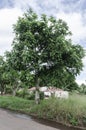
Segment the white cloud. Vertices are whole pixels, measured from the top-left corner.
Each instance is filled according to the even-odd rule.
[[[61,13],[60,11],[57,15],[57,18],[64,19],[62,20],[66,21],[69,27],[69,29],[72,33],[73,34],[72,37],[73,42],[81,44],[80,42],[82,39],[86,39],[86,25],[83,24],[83,19],[82,15],[78,12],[72,12],[74,13],[70,12],[72,13],[66,13],[61,11]]]
[[[78,84],[80,84],[85,83],[86,85],[86,57],[84,58],[83,59],[83,63],[84,65],[83,70],[80,74],[80,76],[77,76],[76,80]]]
[[[25,11],[29,9],[30,6],[33,10],[34,8],[34,12],[35,10],[39,15],[39,13],[41,9],[41,7],[39,5],[40,1],[39,3],[39,0],[23,0],[25,1],[19,0],[14,0],[14,3],[15,7],[22,9]]]
[[[13,33],[12,26],[15,22],[16,23],[18,16],[21,16],[22,14],[21,10],[16,8],[12,8],[14,9],[1,9],[0,12],[0,55],[4,55],[3,54],[6,50],[10,50],[11,48],[11,44],[13,39],[13,35],[12,31]]]

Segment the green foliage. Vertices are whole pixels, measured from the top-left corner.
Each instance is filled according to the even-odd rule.
[[[71,116],[70,122],[73,126],[77,126],[78,124],[78,120],[72,117]]]
[[[6,63],[4,59],[4,57],[0,56],[0,90],[2,95],[5,89],[6,84],[8,84],[7,76],[7,72],[6,67],[7,67]]]
[[[32,100],[36,99],[35,98],[35,92],[31,92],[33,93],[30,93],[24,97],[27,99]],[[44,98],[44,93],[43,92],[39,92],[40,99],[43,100]]]
[[[27,99],[30,100],[35,100],[35,92],[31,93],[30,93],[24,97]]]
[[[35,93],[34,92],[32,93],[27,92],[27,90],[23,89],[21,91],[17,91],[16,96],[24,98],[30,100],[34,100],[35,98]]]
[[[43,100],[44,98],[44,92],[40,92],[39,95],[40,93],[40,99]]]
[[[24,98],[30,100],[34,100],[35,98],[35,91],[30,93],[30,92],[27,91],[27,89],[21,89],[23,90],[19,91],[16,92],[16,96]],[[39,92],[40,98],[41,99],[43,100],[44,98],[44,93],[43,92]]]
[[[81,84],[78,91],[82,94],[86,94],[86,86],[83,82],[83,84]]]
[[[16,96],[20,97],[25,98],[26,95],[28,94],[26,90],[24,89],[20,90],[22,91],[17,91],[16,94]]]
[[[13,41],[12,48],[11,52],[6,52],[5,54],[5,58],[1,56],[0,57],[0,90],[3,95],[4,89],[5,91],[5,86],[6,88],[6,92],[10,94],[12,89],[14,96],[19,87],[26,88],[34,86],[53,86],[64,89],[65,90],[74,90],[78,88],[78,86],[75,80],[76,75],[80,74],[80,70],[81,71],[83,66],[82,59],[83,58],[85,54],[83,48],[79,45],[74,45],[71,40],[67,38],[67,37],[71,36],[71,32],[70,32],[66,22],[60,19],[58,20],[52,16],[48,17],[44,14],[40,16],[39,16],[34,12],[33,12],[31,8],[30,10],[26,12],[23,16],[19,18],[17,22],[13,27],[14,33],[15,33],[15,37]],[[20,92],[18,96],[25,97],[25,96],[29,99],[34,97],[33,95],[29,95],[24,91],[25,92]],[[86,94],[86,91],[84,86],[82,85],[80,92]],[[6,85],[11,86],[10,88],[6,87]],[[41,94],[40,97],[43,97],[43,94]],[[38,79],[40,79],[40,81],[38,84]]]
[[[14,29],[15,37],[13,43],[13,48],[11,52],[8,57],[8,60],[12,67],[13,68],[19,71],[22,71],[26,73],[23,77],[22,79],[26,80],[27,79],[36,86],[37,86],[37,81],[39,77],[41,80],[40,84],[43,85],[49,85],[71,90],[71,89],[75,89],[74,87],[72,88],[73,84],[75,84],[75,76],[81,72],[83,66],[82,61],[83,56],[84,58],[84,52],[83,48],[79,45],[74,45],[71,40],[66,38],[66,37],[71,35],[71,33],[66,23],[62,20],[56,20],[53,16],[49,17],[45,15],[41,15],[40,18],[31,10],[30,10],[24,14],[23,17],[19,17],[19,18],[13,29]],[[29,78],[28,78],[27,74],[29,74]],[[31,75],[33,72],[33,76]]]
[[[27,85],[27,87],[31,86],[29,87],[34,86],[34,80],[33,82],[34,75],[30,73],[29,69],[27,69],[25,70],[24,68],[20,69],[15,68],[18,66],[15,61],[15,57],[16,58],[14,54],[13,56],[13,52],[6,52],[6,60],[8,67],[8,71],[7,76],[10,82],[11,86],[13,86],[13,89],[20,88],[18,87],[22,87],[26,88]],[[16,67],[12,67],[15,65],[16,63]],[[22,66],[22,64],[19,65]]]
[[[11,85],[10,87],[9,85],[5,87],[5,94],[12,94],[12,90]]]
[[[48,17],[44,14],[44,15],[39,16],[34,12],[31,9],[25,13],[22,17],[19,17],[17,23],[13,26],[13,30],[15,34],[15,38],[14,38],[11,51],[5,53],[5,59],[4,61],[4,57],[0,56],[0,89],[3,94],[4,89],[6,85],[12,86],[12,91],[16,93],[19,87],[27,88],[29,87],[36,86],[53,86],[64,89],[65,90],[73,90],[77,88],[77,83],[76,85],[75,79],[76,75],[80,74],[80,70],[81,71],[83,66],[82,59],[85,55],[84,50],[80,45],[74,45],[71,40],[66,37],[71,37],[71,33],[67,24],[67,23],[60,19],[57,20],[57,19],[52,16]],[[40,81],[38,84],[38,79],[40,79]],[[22,95],[24,94],[19,94]]]

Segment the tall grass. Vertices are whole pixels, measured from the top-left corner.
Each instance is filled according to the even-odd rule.
[[[50,119],[66,124],[77,126],[86,126],[86,96],[74,95],[72,95],[68,98],[70,99],[64,100],[66,99],[61,99],[51,98],[47,100],[43,100],[39,106],[34,106],[31,110],[32,113],[38,114],[39,117],[42,117]]]

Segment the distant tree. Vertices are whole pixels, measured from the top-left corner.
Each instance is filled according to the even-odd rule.
[[[82,83],[80,86],[79,91],[80,93],[85,94],[86,94],[86,84]]]
[[[11,88],[13,95],[14,97],[16,94],[16,93],[20,86],[21,85],[20,74],[19,72],[11,68],[10,69],[7,76],[8,76],[10,88]]]
[[[6,71],[7,67],[6,69],[6,63],[3,56],[0,56],[0,88],[1,94],[2,96],[5,90],[6,84],[8,84],[7,75],[7,69]]]
[[[81,72],[83,66],[82,59],[84,56],[84,52],[83,48],[79,45],[74,45],[70,39],[67,37],[71,35],[71,33],[66,23],[60,19],[58,20],[57,20],[53,17],[52,16],[48,17],[44,14],[39,17],[31,9],[21,17],[20,16],[17,22],[14,26],[14,30],[15,36],[13,43],[13,48],[10,54],[10,63],[12,67],[16,70],[21,71],[21,70],[25,71],[29,70],[29,72],[34,74],[34,82],[37,90],[38,90],[39,84],[43,84],[57,86],[61,88],[65,88],[72,89],[69,85],[75,82],[75,76]],[[36,91],[37,96],[38,95],[38,91]]]
[[[16,58],[14,53],[12,51],[10,52],[5,52],[6,59],[8,71],[8,78],[10,82],[11,86],[14,86],[12,91],[15,89],[16,92],[19,87],[18,87],[18,83],[20,80],[21,84],[20,86],[19,84],[19,86],[23,87],[27,87],[27,88],[34,85],[34,83],[33,79],[34,75],[32,73],[31,75],[29,69],[24,70],[26,69],[22,68],[23,69],[16,69],[18,68],[14,67],[16,65],[14,65],[16,61],[15,62],[15,58]],[[12,85],[12,84],[16,84],[17,85]]]

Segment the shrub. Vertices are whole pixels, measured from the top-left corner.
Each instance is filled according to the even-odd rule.
[[[44,92],[40,92],[40,99],[43,100],[44,98]]]
[[[28,92],[24,89],[20,90],[22,91],[17,91],[16,94],[16,96],[24,98],[27,94],[28,96]]]
[[[6,86],[5,90],[5,94],[12,94],[12,90],[10,86]]]
[[[36,99],[35,98],[35,92],[31,93],[27,93],[29,94],[25,95],[25,99],[32,100]]]

